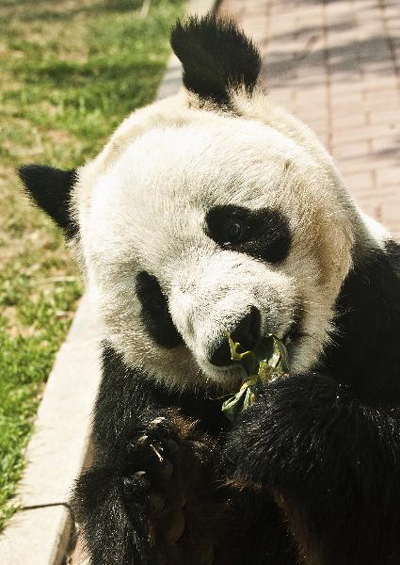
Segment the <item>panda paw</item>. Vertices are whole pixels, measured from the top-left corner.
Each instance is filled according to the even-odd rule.
[[[134,435],[126,447],[125,466],[123,477],[123,497],[127,511],[135,514],[140,493],[145,496],[143,502],[147,507],[146,512],[149,516],[155,533],[156,538],[161,538],[164,543],[173,544],[179,541],[183,534],[185,527],[185,517],[184,513],[185,499],[183,494],[181,464],[181,449],[179,436],[174,424],[164,417],[157,417],[149,422],[146,427]]]

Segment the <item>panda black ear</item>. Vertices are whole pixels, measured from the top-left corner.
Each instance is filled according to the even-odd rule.
[[[260,72],[261,64],[260,54],[255,46],[233,22],[216,18],[211,13],[202,18],[192,17],[182,24],[179,19],[171,35],[171,46],[183,65],[183,82],[187,89],[198,94],[201,98],[210,99],[221,105],[229,104],[229,90],[244,87],[247,92],[251,94],[256,84]]]
[[[77,230],[76,226],[71,217],[70,208],[71,191],[76,179],[76,170],[70,170],[66,171],[46,166],[33,164],[21,166],[18,170],[18,175],[23,182],[27,192],[36,205],[43,209],[65,232],[67,238],[73,237]]]

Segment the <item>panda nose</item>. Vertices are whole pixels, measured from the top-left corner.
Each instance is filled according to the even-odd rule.
[[[240,343],[245,350],[251,350],[260,338],[260,322],[261,318],[259,310],[256,307],[252,306],[249,313],[243,318],[240,321],[233,331],[230,332],[231,336],[233,340]],[[224,335],[210,357],[210,362],[216,366],[226,366],[231,363],[230,350],[228,340],[226,335]]]

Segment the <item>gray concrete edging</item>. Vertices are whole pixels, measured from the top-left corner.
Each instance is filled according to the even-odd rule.
[[[21,507],[0,537],[0,563],[6,565],[62,565],[65,559],[73,527],[68,505],[69,494],[74,481],[89,455],[89,438],[92,408],[100,380],[100,368],[98,348],[98,338],[91,314],[88,296],[85,294],[80,301],[74,320],[67,337],[57,354],[35,421],[35,429],[26,451],[27,465],[18,489],[17,498]],[[172,54],[163,79],[158,91],[157,99],[164,98],[177,92],[182,84],[180,61]],[[214,10],[217,4],[215,0],[189,0],[186,13],[202,15]]]
[[[68,507],[68,500],[71,487],[87,456],[92,406],[100,379],[100,371],[97,348],[98,339],[91,318],[88,297],[84,296],[81,300],[66,340],[60,348],[46,386],[35,423],[35,430],[26,450],[27,465],[17,495],[21,510],[17,512],[0,538],[0,563],[6,565],[61,565],[67,548],[72,528],[72,522]]]

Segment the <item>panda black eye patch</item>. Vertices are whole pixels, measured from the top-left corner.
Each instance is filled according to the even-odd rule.
[[[268,208],[253,210],[233,205],[211,207],[206,216],[206,234],[222,247],[241,252],[270,263],[276,263],[285,259],[289,252],[291,244],[291,234],[288,220],[280,211]]]
[[[183,342],[182,338],[175,326],[168,310],[167,300],[156,277],[142,270],[136,277],[136,292],[141,305],[141,319],[148,333],[157,344],[163,347],[172,348],[177,346]]]

